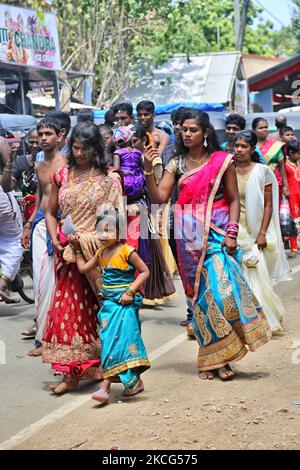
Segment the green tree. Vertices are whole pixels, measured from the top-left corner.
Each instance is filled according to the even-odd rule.
[[[175,54],[185,54],[188,58],[192,54],[221,51],[231,51],[235,49],[234,13],[232,0],[58,0],[52,0],[52,9],[57,16],[63,68],[87,71],[95,74],[93,81],[94,99],[98,106],[108,105],[117,100],[121,93],[141,75],[142,65],[156,66],[163,63]],[[274,31],[272,22],[261,22],[258,26],[254,26],[254,22],[261,10],[252,1],[247,16],[247,23],[243,52],[267,55],[279,55],[292,52],[294,45],[289,31]],[[21,0],[17,2],[6,0],[7,3],[39,9],[51,9],[47,0]],[[299,11],[298,20],[300,24],[300,0],[293,0]],[[220,39],[218,43],[217,29],[220,33]]]

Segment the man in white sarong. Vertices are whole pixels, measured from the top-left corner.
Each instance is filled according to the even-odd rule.
[[[31,242],[33,265],[33,279],[35,295],[36,318],[37,328],[35,340],[35,348],[27,353],[30,356],[40,356],[42,353],[42,345],[43,335],[48,313],[50,307],[55,284],[55,275],[53,249],[46,227],[45,216],[52,185],[51,178],[55,171],[66,164],[66,160],[60,153],[58,149],[58,144],[62,138],[60,121],[49,118],[44,118],[39,123],[37,127],[39,144],[43,150],[46,158],[36,164],[36,169],[38,180],[37,200],[35,210],[28,221],[24,225],[22,241],[25,248],[29,247],[30,234],[31,236]]]
[[[10,282],[14,280],[18,272],[23,253],[21,242],[22,228],[22,221],[19,207],[13,196],[4,192],[2,187],[0,184],[0,268],[1,272],[0,281],[0,300],[5,301],[5,303],[18,303],[10,296],[9,287]]]

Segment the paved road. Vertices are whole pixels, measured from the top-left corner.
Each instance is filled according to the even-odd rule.
[[[48,385],[53,382],[53,376],[49,366],[42,364],[40,358],[33,358],[26,356],[26,352],[32,347],[32,341],[22,339],[20,333],[22,329],[28,326],[33,316],[33,307],[22,303],[15,306],[7,306],[0,303],[0,340],[5,341],[6,351],[6,364],[0,364],[1,384],[0,399],[0,444],[26,428],[28,433],[28,427],[46,417],[45,424],[55,421],[54,411],[58,410],[57,419],[86,401],[96,384],[87,384],[82,386],[74,393],[58,397],[51,395],[48,390]],[[178,298],[164,307],[151,308],[142,308],[141,315],[143,326],[143,335],[148,351],[152,353],[153,367],[147,374],[156,373],[152,380],[157,380],[157,373],[165,374],[167,369],[171,367],[173,372],[180,376],[170,387],[182,382],[182,376],[186,373],[193,376],[194,385],[199,386],[196,371],[196,363],[197,347],[195,342],[186,340],[184,336],[186,330],[178,324],[185,315],[185,303],[181,283],[177,281]],[[282,297],[284,302],[289,303],[289,309],[298,310],[297,302],[291,305],[290,296],[300,281],[299,260],[291,260],[291,266],[297,272],[292,283],[284,283],[276,286],[276,290]],[[193,360],[188,365],[184,357],[188,357]],[[46,421],[50,415],[52,420]],[[65,412],[60,412],[65,406]],[[37,431],[41,425],[36,427]],[[47,438],[45,433],[45,443]]]

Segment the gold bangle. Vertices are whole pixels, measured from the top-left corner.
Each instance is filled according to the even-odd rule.
[[[150,172],[148,172],[144,171],[144,175],[147,176],[153,175],[153,170]]]

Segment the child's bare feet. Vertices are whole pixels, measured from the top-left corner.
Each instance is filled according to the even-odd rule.
[[[228,363],[227,365],[219,369],[218,368],[218,373],[219,377],[223,380],[228,380],[232,379],[235,374],[234,373],[231,369]]]
[[[199,373],[199,377],[203,380],[213,380],[215,377],[214,371],[203,371]]]

